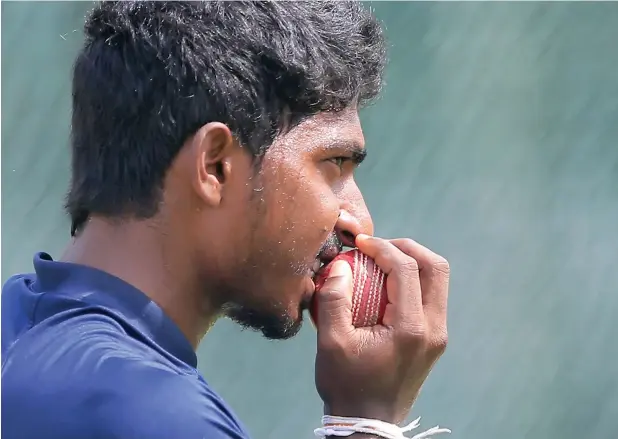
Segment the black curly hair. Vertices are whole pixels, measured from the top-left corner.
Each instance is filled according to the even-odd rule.
[[[71,234],[75,235],[91,214],[148,218],[157,213],[164,176],[186,139],[206,123],[213,121],[225,123],[243,146],[256,157],[261,156],[277,136],[309,116],[326,111],[337,111],[354,104],[361,106],[379,95],[386,58],[385,42],[381,25],[371,13],[356,1],[217,2],[213,1],[107,1],[99,3],[89,15],[84,26],[85,43],[75,62],[73,75],[72,148],[72,177],[65,207],[72,220]]]

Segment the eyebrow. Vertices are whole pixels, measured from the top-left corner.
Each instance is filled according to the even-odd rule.
[[[342,141],[336,141],[328,145],[328,149],[332,149],[339,150],[346,153],[350,155],[351,159],[356,165],[360,165],[367,157],[367,150],[358,143],[354,141],[340,140]]]

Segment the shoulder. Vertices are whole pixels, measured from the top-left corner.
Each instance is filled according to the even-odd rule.
[[[150,438],[157,439],[181,438],[186,439],[246,439],[245,432],[218,396],[196,378],[174,374],[162,369],[146,367],[128,377],[133,379],[130,383],[119,381],[117,387],[100,393],[101,398],[93,412],[89,414],[90,419],[89,426],[107,438],[134,439]]]
[[[14,345],[2,369],[3,381],[3,401],[11,402],[2,411],[2,423],[18,437],[28,438],[42,435],[51,438],[159,439],[180,438],[243,439],[247,437],[243,428],[223,401],[199,376],[196,370],[188,366],[181,369],[137,341],[126,336],[113,320],[103,316],[86,315],[72,318],[69,326],[66,319],[40,328],[42,332],[24,335],[23,339]],[[29,422],[33,413],[37,413],[37,424]],[[74,414],[67,418],[66,413]]]

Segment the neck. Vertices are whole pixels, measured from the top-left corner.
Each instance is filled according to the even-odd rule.
[[[184,334],[195,349],[204,335],[216,320],[217,312],[208,304],[195,275],[191,271],[193,265],[189,259],[191,255],[186,252],[182,238],[164,233],[155,221],[124,221],[118,225],[100,218],[91,218],[79,236],[69,244],[60,260],[88,266],[104,271],[121,279],[138,289],[151,298],[171,318]]]

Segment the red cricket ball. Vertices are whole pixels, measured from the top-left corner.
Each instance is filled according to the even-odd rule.
[[[323,285],[334,262],[340,260],[344,260],[352,267],[353,277],[353,293],[352,302],[353,326],[358,327],[373,326],[382,322],[388,300],[386,286],[386,275],[375,263],[373,259],[362,253],[357,248],[349,251],[341,253],[327,265],[321,269],[315,279],[316,291],[320,290]],[[310,317],[317,326],[317,293],[310,309]]]

